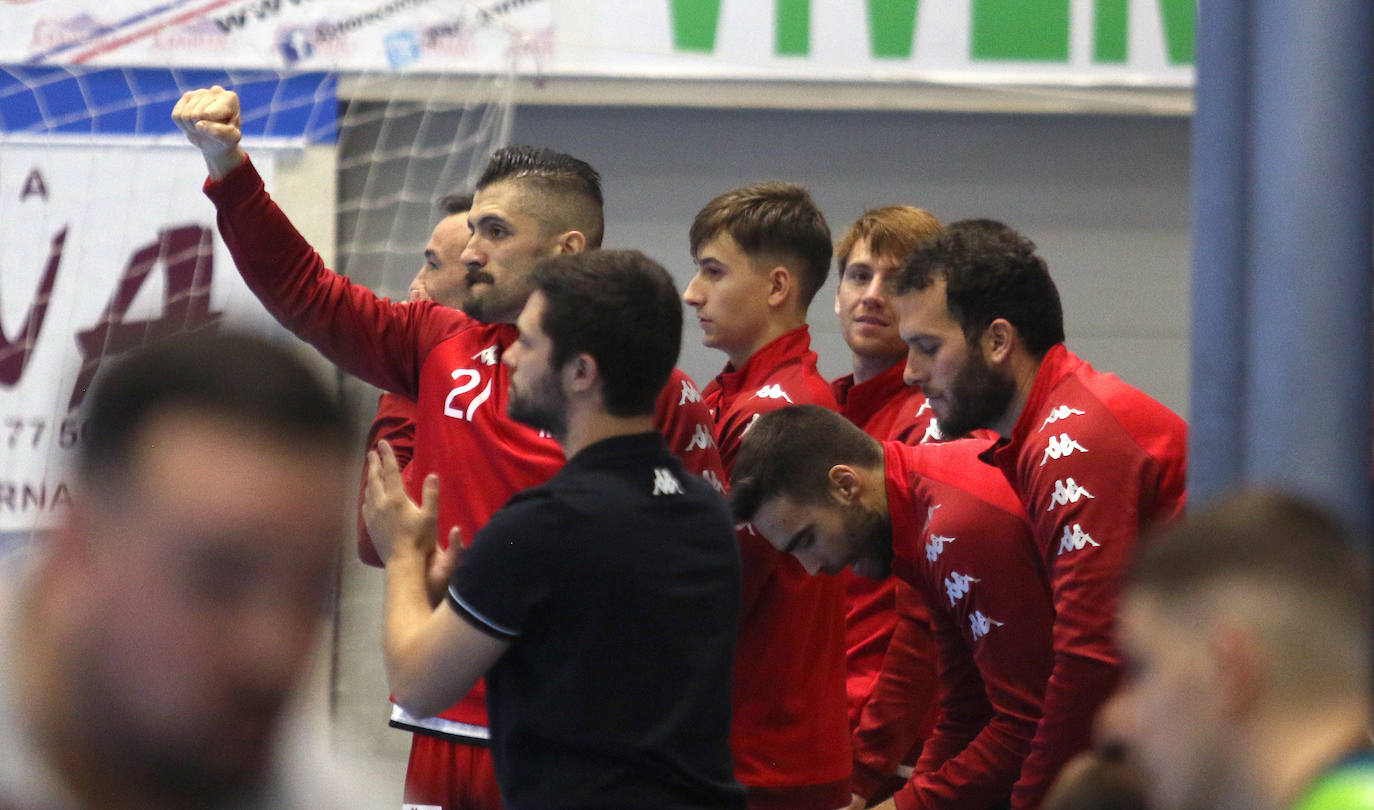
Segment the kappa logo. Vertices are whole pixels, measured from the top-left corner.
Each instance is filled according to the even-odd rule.
[[[1058,552],[1061,556],[1066,553],[1083,550],[1087,546],[1100,547],[1100,544],[1081,528],[1081,524],[1075,523],[1071,526],[1065,526]]]
[[[695,428],[691,440],[683,452],[689,452],[700,449],[706,449],[714,445],[715,443],[711,433],[705,425],[698,423]]]
[[[927,517],[924,530],[929,530],[930,524],[937,510],[941,508],[942,504],[935,504],[928,507],[927,513]]]
[[[972,583],[981,581],[980,579],[956,572],[951,572],[944,582],[947,597],[948,597],[952,606],[968,594]]]
[[[680,408],[684,404],[691,402],[701,402],[702,398],[699,391],[691,381],[684,379],[682,385],[680,399],[678,404]]]
[[[655,468],[654,472],[652,496],[669,495],[678,495],[683,494],[683,489],[680,481],[666,468]]]
[[[771,399],[781,399],[791,404],[793,403],[789,395],[781,388],[780,384],[764,385],[755,395],[757,398]]]
[[[921,405],[918,410],[914,416],[918,417],[927,412],[928,411],[933,410],[928,400],[923,400]]]
[[[717,492],[723,495],[726,493],[726,488],[714,471],[708,469],[702,471],[701,475]]]
[[[1075,452],[1088,452],[1086,448],[1074,440],[1066,433],[1062,433],[1057,437],[1051,436],[1047,444],[1040,466],[1044,466],[1048,460],[1057,459],[1068,456]]]
[[[929,562],[936,562],[943,551],[944,545],[955,541],[956,537],[951,537],[932,535],[926,547],[926,555]]]
[[[1039,430],[1043,431],[1045,427],[1074,415],[1085,415],[1084,411],[1075,409],[1063,404],[1052,409]]]
[[[922,439],[917,443],[939,442],[943,440],[943,435],[939,427],[937,419],[932,418],[926,429]]]
[[[1003,622],[992,619],[987,616],[980,611],[974,611],[969,617],[973,640],[975,642],[983,638],[995,627],[1003,626]]]
[[[1084,488],[1076,484],[1073,477],[1055,481],[1054,491],[1051,496],[1051,502],[1046,511],[1051,512],[1058,506],[1065,506],[1071,503],[1076,503],[1082,498],[1094,499],[1093,495]]]
[[[472,359],[478,360],[488,366],[494,366],[499,362],[497,345],[491,345],[472,356]]]

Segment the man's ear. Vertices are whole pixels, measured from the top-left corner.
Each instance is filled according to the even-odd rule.
[[[778,308],[784,306],[794,297],[795,287],[795,280],[790,272],[785,266],[777,265],[766,272],[769,284],[767,303],[772,308]]]
[[[834,498],[847,505],[858,503],[863,491],[863,480],[854,467],[846,464],[838,464],[831,467],[828,473],[829,485],[829,491]]]
[[[600,380],[598,364],[593,356],[587,353],[579,353],[568,359],[564,364],[561,371],[565,390],[571,393],[584,393],[598,385]]]
[[[587,238],[581,231],[571,230],[563,233],[558,236],[554,251],[555,255],[574,254],[579,254],[587,250]]]
[[[1010,361],[1015,346],[1020,340],[1019,333],[1009,321],[1003,318],[996,318],[984,330],[980,343],[985,359],[990,365],[1003,365]]]

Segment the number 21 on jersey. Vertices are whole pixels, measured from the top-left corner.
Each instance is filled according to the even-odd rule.
[[[462,402],[458,401],[461,396],[471,391],[478,386],[483,376],[477,369],[460,369],[453,370],[450,377],[457,383],[445,398],[444,414],[457,419],[471,421],[477,409],[490,397],[492,383],[495,375],[488,378],[483,389],[469,400],[465,410]]]

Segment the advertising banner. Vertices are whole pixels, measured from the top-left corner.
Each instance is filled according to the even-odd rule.
[[[0,473],[0,533],[46,528],[72,500],[71,461],[90,431],[79,410],[97,372],[122,353],[150,339],[173,333],[232,325],[260,330],[272,329],[273,323],[243,284],[215,231],[213,208],[200,192],[206,168],[193,148],[70,141],[6,145],[0,156],[0,221],[5,222],[5,238],[0,241]],[[270,180],[273,166],[269,154],[259,153],[258,166]]]
[[[599,78],[848,81],[908,81],[1188,87],[1193,79],[1195,0],[464,0],[3,0],[0,59],[13,64],[76,64],[385,72],[390,71],[497,73],[513,68],[525,75]]]

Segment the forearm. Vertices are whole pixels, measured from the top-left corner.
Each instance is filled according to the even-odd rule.
[[[436,610],[447,610],[446,606],[431,607],[426,586],[426,562],[423,555],[412,552],[394,554],[387,564],[384,601],[383,652],[389,687],[396,702],[412,714],[421,717],[431,716],[447,707],[447,703],[438,700],[439,705],[430,705],[424,687],[426,680],[433,680],[433,673],[424,651],[424,629]]]
[[[939,690],[936,661],[936,648],[928,611],[921,597],[909,589],[899,590],[898,617],[877,682],[864,708],[853,736],[855,767],[850,785],[856,794],[871,796],[902,762],[931,732]]]
[[[242,279],[271,315],[299,338],[310,343],[346,371],[377,386],[414,399],[417,393],[419,360],[438,335],[424,331],[429,324],[421,311],[425,307],[394,304],[334,273],[269,196],[251,161],[246,161],[220,181],[207,184],[205,191],[216,207],[218,226]]]

